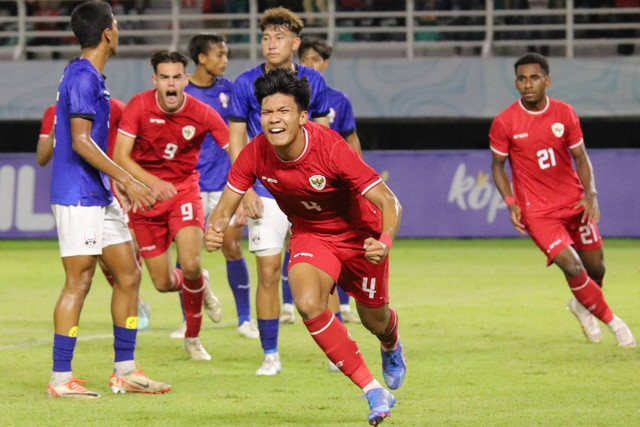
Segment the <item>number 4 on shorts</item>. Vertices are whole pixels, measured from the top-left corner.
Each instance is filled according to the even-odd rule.
[[[373,299],[376,292],[376,278],[365,278],[367,277],[363,278],[362,286],[362,290],[367,293],[369,294],[369,299]],[[369,285],[370,282],[370,287]]]

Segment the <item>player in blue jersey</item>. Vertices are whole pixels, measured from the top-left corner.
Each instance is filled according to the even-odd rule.
[[[262,132],[260,121],[260,105],[254,94],[254,82],[256,78],[275,68],[291,69],[300,77],[306,76],[310,83],[312,95],[308,116],[327,127],[329,110],[326,95],[326,85],[321,73],[293,62],[294,53],[299,47],[303,23],[297,15],[286,8],[279,7],[266,10],[261,18],[260,25],[262,33],[261,45],[266,62],[241,74],[234,82],[228,114],[230,151],[231,161],[234,162],[240,151],[248,141]],[[256,306],[261,343],[264,353],[263,365],[256,371],[256,375],[275,375],[282,369],[277,348],[280,309],[279,282],[282,265],[281,255],[289,225],[287,218],[279,209],[274,199],[259,182],[245,194],[241,211],[237,215],[237,221],[241,223],[245,214],[248,219],[249,231],[249,250],[255,254],[258,271],[258,283],[256,295]]]
[[[331,87],[327,87],[327,93],[330,110],[329,116],[330,128],[339,133],[358,154],[362,157],[361,145],[356,130],[356,125],[352,106],[346,94]],[[302,39],[298,54],[302,65],[312,68],[322,73],[329,67],[333,48],[326,40],[307,36]],[[339,312],[335,308],[335,297],[330,303],[332,310],[346,323],[360,323],[360,319],[351,310],[349,303],[350,298],[338,285],[337,294],[339,301]],[[292,298],[285,301],[285,297],[291,295],[290,290],[285,290],[283,285],[283,299],[285,303],[292,302]],[[281,319],[289,314],[285,310],[287,306],[283,303],[283,311]],[[291,315],[293,312],[293,307],[291,307]]]
[[[215,109],[227,123],[227,113],[233,83],[228,79],[223,77],[227,66],[229,50],[224,36],[213,33],[205,33],[194,36],[189,43],[189,53],[196,66],[194,73],[190,75],[189,82],[185,89],[186,92]],[[238,332],[248,338],[259,338],[259,331],[251,321],[249,274],[241,248],[242,230],[241,226],[227,228],[222,248],[222,252],[226,260],[228,282],[234,296],[238,317]],[[202,145],[197,167],[200,174],[199,182],[205,218],[213,211],[225,185],[231,164],[228,153],[217,144],[208,133]],[[186,329],[186,321],[179,328],[171,333],[171,337],[182,338]]]
[[[113,393],[125,392],[164,393],[170,391],[169,385],[150,380],[137,368],[134,360],[137,332],[137,301],[141,272],[136,260],[130,234],[120,207],[111,194],[109,178],[114,181],[116,192],[124,204],[144,211],[155,203],[155,196],[151,190],[110,160],[106,154],[110,110],[109,95],[102,72],[108,58],[116,53],[118,42],[117,24],[109,4],[103,1],[88,1],[75,8],[71,17],[71,27],[81,46],[82,55],[67,66],[60,82],[56,108],[55,142],[51,186],[51,203],[56,222],[62,261],[66,277],[64,286],[54,311],[53,371],[46,390],[49,397],[96,398],[100,395],[81,386],[82,381],[73,376],[71,366],[82,306],[90,287],[99,256],[111,270],[116,280],[111,303],[113,322],[115,361],[110,386]]]

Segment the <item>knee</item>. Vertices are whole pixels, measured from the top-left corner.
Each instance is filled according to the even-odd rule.
[[[194,258],[187,260],[184,262],[180,261],[180,268],[184,276],[185,277],[191,279],[195,279],[200,276],[201,272],[201,268],[199,256],[198,258]]]
[[[242,259],[243,255],[240,241],[236,240],[225,240],[221,248],[223,255],[227,261],[236,261]]]
[[[122,273],[116,277],[116,285],[122,288],[136,288],[139,286],[141,279],[141,272],[140,268],[135,268],[130,271]]]
[[[311,319],[320,315],[324,311],[324,307],[319,302],[317,299],[309,296],[299,296],[294,298],[294,303],[301,317],[306,320]]]
[[[588,271],[589,276],[600,285],[603,281],[604,276],[606,271],[606,267],[603,263],[599,265],[598,266],[589,268]]]

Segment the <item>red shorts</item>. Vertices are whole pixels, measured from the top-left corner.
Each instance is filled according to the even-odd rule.
[[[198,186],[178,189],[178,194],[168,200],[157,202],[151,210],[144,213],[139,212],[130,213],[130,223],[136,235],[142,257],[151,258],[162,254],[167,251],[176,233],[183,228],[190,226],[197,226],[204,229],[204,220],[202,203]]]
[[[597,225],[592,220],[590,224],[581,223],[581,218],[584,210],[576,210],[571,207],[566,207],[545,215],[531,215],[523,216],[523,222],[532,239],[539,248],[544,252],[547,257],[547,265],[550,265],[555,256],[564,249],[572,244],[577,251],[586,251],[596,249],[602,246],[601,238]]]
[[[347,241],[333,242],[322,240],[313,235],[307,234],[293,235],[291,239],[289,268],[298,263],[308,263],[329,274],[343,290],[357,301],[367,307],[380,307],[389,303],[388,290],[388,257],[378,264],[374,264],[365,259],[363,246],[365,237]]]

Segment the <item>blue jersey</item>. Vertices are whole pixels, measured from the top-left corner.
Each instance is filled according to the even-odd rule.
[[[108,206],[113,200],[108,176],[92,166],[72,149],[72,144],[70,122],[71,118],[82,118],[92,121],[90,137],[106,154],[110,112],[109,93],[106,87],[104,78],[87,59],[76,59],[66,67],[59,85],[56,107],[55,139],[51,185],[51,204],[97,206]]]
[[[228,153],[218,145],[211,135],[207,133],[201,148],[200,156],[196,167],[200,174],[199,182],[200,190],[204,192],[222,191],[227,181],[227,175],[231,165],[230,159]],[[233,82],[223,77],[218,77],[212,86],[202,87],[190,83],[186,86],[185,91],[197,99],[214,108],[223,119],[228,123],[227,114]],[[221,141],[222,145],[226,145],[228,141]]]
[[[244,72],[236,78],[233,87],[228,117],[230,121],[247,123],[247,130],[250,140],[262,132],[260,121],[260,106],[254,94],[254,80],[265,73],[265,63]],[[306,76],[309,81],[312,95],[308,109],[310,119],[329,115],[329,107],[327,95],[327,86],[321,73],[309,67],[294,64],[298,78]],[[256,181],[255,190],[260,196],[273,198],[258,180]]]
[[[354,116],[352,106],[347,96],[342,92],[333,88],[329,87],[327,89],[328,101],[330,109],[329,117],[330,127],[333,130],[337,132],[344,138],[354,133],[356,129],[356,125]]]

